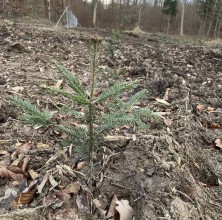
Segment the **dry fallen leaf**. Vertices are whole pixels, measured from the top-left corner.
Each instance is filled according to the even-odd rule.
[[[23,161],[23,156],[25,155],[22,154],[18,154],[20,155],[17,155],[16,159],[9,165],[15,167],[20,167],[22,165]]]
[[[77,162],[76,170],[80,170],[86,166],[88,164],[86,162],[82,161],[78,163]]]
[[[54,204],[59,200],[55,195],[54,193],[50,193],[52,194],[48,194],[45,198],[44,196],[43,202],[43,206],[45,207],[48,207],[52,205],[53,204]]]
[[[23,171],[26,171],[26,169],[30,160],[30,156],[26,156],[23,161],[22,168]]]
[[[12,204],[14,199],[17,195],[17,191],[13,189],[9,188],[7,190],[6,188],[5,194],[4,196],[0,198],[0,206],[6,210],[8,210],[12,208]]]
[[[163,99],[156,98],[156,101],[159,103],[169,106],[170,104],[170,103]]]
[[[11,90],[10,93],[14,93],[12,94],[17,93],[23,92],[24,88],[25,87],[18,86],[13,87],[11,88],[12,92]]]
[[[155,114],[157,114],[159,116],[171,115],[173,113],[169,112],[155,112]]]
[[[38,192],[40,195],[45,185],[49,178],[49,174],[47,171],[43,178],[41,183],[40,184],[37,188],[38,190]]]
[[[101,200],[97,199],[93,199],[93,203],[98,210],[100,214],[103,218],[104,220],[105,218],[105,214],[106,212],[104,208],[103,207],[103,203],[102,205]]]
[[[168,101],[169,99],[169,94],[170,88],[167,88],[167,89],[163,98],[163,100]]]
[[[208,123],[204,126],[207,128],[212,129],[220,129],[221,127],[221,125],[217,123]]]
[[[131,206],[129,205],[129,201],[127,200],[121,200],[116,202],[117,205],[116,210],[119,212],[120,216],[120,220],[131,220],[133,216],[133,210]]]
[[[97,97],[101,94],[101,90],[97,89],[93,92],[93,96],[96,97]]]
[[[212,107],[208,107],[207,110],[209,112],[213,112],[214,110],[214,108]]]
[[[11,140],[0,140],[0,145],[6,144],[12,142]]]
[[[58,190],[54,190],[54,192],[57,198],[59,198],[59,200],[61,200],[63,202],[68,201],[71,197],[69,194],[64,192],[65,191]]]
[[[118,200],[117,196],[114,194],[108,211],[106,218],[107,217],[108,219],[115,216],[116,212],[116,203]]]
[[[29,143],[26,143],[19,147],[20,152],[25,155],[26,155],[32,146],[33,144],[31,142],[27,142]]]
[[[48,149],[50,146],[47,144],[41,143],[37,143],[37,145],[36,145],[38,149]]]
[[[49,181],[52,186],[50,189],[51,190],[57,186],[58,186],[58,182],[56,181],[52,175],[49,175]]]
[[[84,191],[81,191],[77,194],[76,203],[79,211],[85,214],[89,214],[90,212],[90,206],[89,202],[88,193]]]
[[[11,164],[11,159],[12,161],[11,155],[7,152],[9,151],[4,150],[0,150],[0,167],[7,166]]]
[[[201,104],[198,104],[196,107],[196,109],[200,111],[201,112],[205,110],[205,106]]]
[[[39,70],[42,74],[44,72],[44,68],[40,67]]]
[[[37,172],[32,169],[31,168],[28,172],[30,176],[32,179],[33,180],[37,179],[39,175]]]
[[[61,86],[63,82],[63,80],[58,80],[57,82],[53,87],[56,89],[60,89]]]
[[[164,122],[167,126],[171,126],[173,122],[172,119],[166,118],[164,118]]]
[[[4,156],[5,155],[10,155],[8,151],[4,150],[0,150],[0,157]]]
[[[132,140],[135,141],[137,140],[137,138],[135,134],[132,135]]]
[[[0,170],[0,177],[3,178],[11,179],[17,181],[21,181],[25,179],[26,179],[25,175],[22,169],[18,167],[10,166],[4,166],[6,167],[1,167]]]
[[[66,186],[64,190],[64,192],[69,193],[78,194],[78,193],[80,189],[80,182],[78,181],[71,183]]]
[[[216,146],[220,148],[221,150],[222,148],[222,138],[219,138],[215,140],[215,142]]]
[[[63,170],[69,173],[69,175],[71,175],[72,177],[76,177],[76,175],[72,168],[69,166],[65,164],[63,166],[62,164],[62,169],[65,169]]]
[[[119,135],[106,135],[108,136],[104,137],[104,140],[110,142],[116,142],[129,140],[132,138],[128,137]]]
[[[37,184],[38,180],[33,180],[35,181],[32,181],[28,187],[21,192],[21,194],[20,194],[16,197],[15,198],[13,202],[13,208],[17,208],[19,206],[29,204],[34,198],[37,188]]]

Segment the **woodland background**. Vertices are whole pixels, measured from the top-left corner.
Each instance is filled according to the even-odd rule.
[[[94,27],[114,29],[132,29],[138,26],[142,31],[153,32],[158,32],[170,34],[191,35],[213,37],[221,37],[222,15],[222,0],[93,0],[89,1],[85,0],[0,0],[0,18],[17,20],[16,19],[26,18],[41,19],[48,19],[53,22],[57,21],[67,6],[71,9],[78,19],[81,26],[86,27]]]

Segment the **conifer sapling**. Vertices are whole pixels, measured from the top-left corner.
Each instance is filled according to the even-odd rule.
[[[92,51],[92,63],[90,85],[90,92],[88,96],[86,90],[78,79],[62,65],[55,60],[54,63],[66,83],[72,88],[73,92],[69,93],[62,89],[58,89],[47,87],[48,90],[57,95],[61,95],[68,98],[72,102],[83,107],[84,111],[82,114],[69,106],[64,106],[61,110],[62,112],[67,114],[72,117],[81,124],[86,125],[77,127],[72,126],[68,127],[58,123],[55,119],[55,115],[48,111],[42,111],[30,103],[17,97],[10,97],[13,102],[24,110],[25,114],[20,117],[25,123],[32,125],[38,125],[46,127],[51,126],[67,134],[69,138],[69,140],[75,147],[76,152],[85,160],[89,162],[88,184],[90,189],[92,190],[93,171],[93,155],[97,153],[97,148],[103,140],[102,137],[116,127],[126,125],[136,125],[144,129],[145,129],[149,126],[144,122],[146,118],[157,118],[156,114],[147,108],[135,108],[135,104],[147,96],[147,92],[145,89],[140,91],[135,94],[126,102],[122,100],[121,95],[124,91],[129,91],[136,88],[138,84],[134,81],[128,82],[118,82],[106,89],[98,96],[94,97],[94,91],[97,83],[98,71],[97,73],[98,61],[98,51],[101,40],[97,37],[93,37],[91,41]],[[108,111],[104,112],[98,108],[98,104],[102,106],[106,105],[108,107]]]

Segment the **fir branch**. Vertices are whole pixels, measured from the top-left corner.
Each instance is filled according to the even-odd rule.
[[[19,119],[25,123],[33,126],[38,125],[36,126],[41,126],[48,127],[48,126],[53,124],[50,120],[42,117],[40,117],[36,115],[33,115],[25,114],[21,116],[19,116]]]
[[[126,103],[124,105],[124,109],[127,110],[128,110],[139,101],[143,99],[147,94],[147,90],[143,89],[145,90],[142,90],[138,92],[134,95],[132,96],[130,100]]]
[[[95,101],[95,103],[107,100],[108,98],[118,95],[120,95],[120,93],[126,90],[128,90],[136,87],[137,86],[136,82],[129,82],[131,83],[125,82],[119,82],[115,84],[106,90],[100,95],[98,97]]]
[[[108,102],[107,105],[108,108],[112,110],[111,111],[115,112],[119,111],[123,108],[124,104],[122,100],[123,99],[121,99],[118,97],[114,97],[112,101],[113,102]]]
[[[157,120],[161,118],[154,112],[148,108],[140,108],[138,109],[132,109],[132,113],[137,116],[140,117],[148,119],[153,119]]]
[[[60,64],[56,61],[54,61],[54,63],[57,68],[61,74],[64,79],[68,84],[77,94],[83,98],[86,98],[87,100],[87,95],[79,80],[70,73],[64,66]]]
[[[106,123],[110,123],[118,125],[126,124],[129,123],[134,122],[134,118],[132,116],[128,115],[123,112],[116,112],[108,114],[107,114],[101,118],[101,122]]]
[[[70,127],[65,127],[62,125],[56,125],[58,124],[54,125],[56,128],[63,132],[64,132],[70,136],[70,137],[84,140],[87,136],[87,130],[85,128],[81,127],[75,128],[77,127],[68,128]]]
[[[134,116],[136,123],[135,124],[142,130],[147,130],[149,127],[149,125],[145,123],[145,122],[141,120],[141,117],[137,117],[135,114]]]
[[[10,101],[11,100],[17,105],[23,109],[27,114],[23,116],[21,116],[21,119],[25,122],[32,125],[36,124],[41,125],[47,125],[51,124],[52,116],[53,116],[52,113],[51,113],[47,111],[41,111],[35,106],[28,102],[21,99],[17,97],[10,97]]]
[[[46,87],[47,89],[56,94],[60,94],[68,98],[72,101],[77,103],[78,104],[88,105],[91,102],[88,99],[88,98],[78,95],[75,95],[68,93],[61,89],[57,89],[52,87]]]
[[[70,106],[65,105],[61,108],[60,112],[61,110],[61,113],[63,113],[75,118],[76,119],[80,119],[84,120],[86,117],[85,118],[85,113],[80,111],[77,111],[71,108]]]
[[[107,132],[111,130],[117,126],[121,126],[131,124],[135,124],[137,123],[137,119],[132,115],[128,115],[124,112],[119,111],[112,113],[103,115],[101,119],[100,120],[100,125],[96,128],[96,132],[97,134]]]
[[[80,143],[76,143],[75,146],[74,151],[75,149],[75,151],[81,158],[82,159],[86,161],[89,161],[90,160],[89,155],[89,144],[86,142],[78,142]]]
[[[64,140],[59,143],[61,147],[65,147],[70,145],[71,143],[74,147],[74,151],[81,159],[85,161],[89,161],[88,153],[89,149],[89,146],[87,141],[85,140],[87,139],[81,139],[74,137],[69,136],[68,138]]]

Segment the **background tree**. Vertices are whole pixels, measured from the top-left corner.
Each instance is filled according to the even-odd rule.
[[[167,15],[168,15],[167,29],[166,33],[167,31],[167,35],[169,32],[169,28],[171,20],[171,18],[176,16],[177,12],[177,7],[178,3],[177,0],[165,0],[163,6],[162,12]]]
[[[201,0],[199,3],[199,13],[202,20],[200,27],[199,34],[201,34],[202,35],[205,31],[206,33],[206,27],[209,19],[211,15],[213,10],[214,2],[216,0]]]
[[[180,35],[182,36],[184,33],[184,19],[185,11],[184,0],[180,0],[181,8],[181,15],[180,30]]]
[[[97,19],[96,21],[97,17],[97,12],[98,0],[94,0],[93,3],[93,26],[96,27],[96,23]]]
[[[221,37],[222,19],[222,0],[153,0],[155,1],[147,0],[94,0],[90,1],[86,0],[62,0],[50,1],[50,9],[48,8],[49,4],[48,0],[23,0],[19,1],[11,0],[1,0],[2,6],[0,4],[0,9],[6,19],[17,19],[15,20],[26,18],[37,19],[41,18],[50,19],[50,22],[54,22],[56,23],[67,5],[71,9],[78,19],[79,23],[84,27],[93,27],[115,29],[132,30],[138,25],[143,31],[152,32],[162,32],[169,33],[169,27],[172,34],[183,34]],[[165,25],[165,29],[161,27]]]

